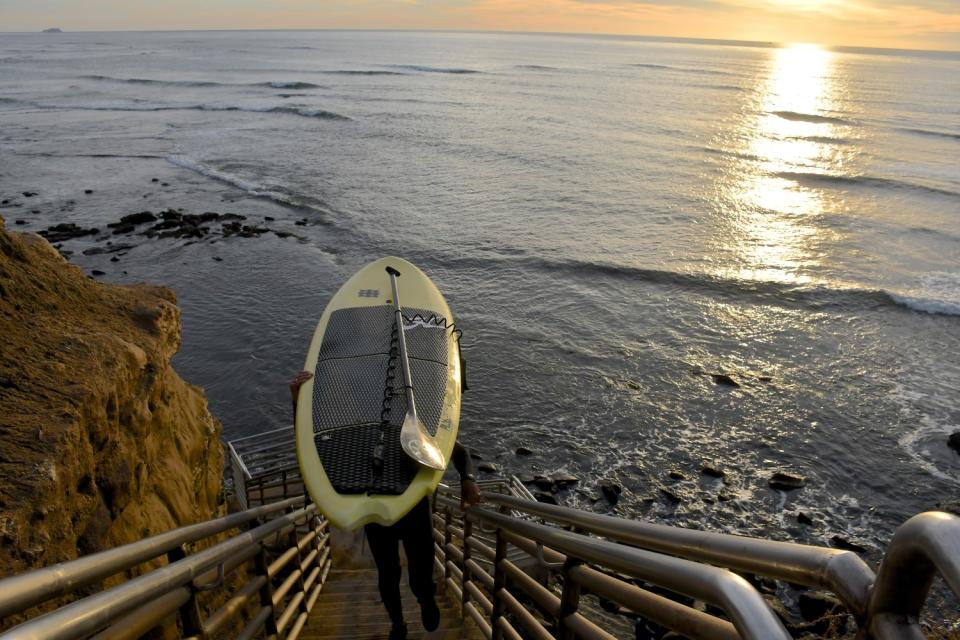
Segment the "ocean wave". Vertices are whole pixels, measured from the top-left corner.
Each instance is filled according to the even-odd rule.
[[[41,110],[74,111],[136,112],[189,111],[264,113],[288,114],[304,117],[331,120],[351,120],[350,117],[334,112],[321,109],[302,106],[288,105],[261,107],[244,107],[233,105],[214,105],[204,104],[182,105],[108,105],[102,106],[80,105],[50,105],[41,103],[30,102],[24,103]]]
[[[237,188],[255,197],[267,199],[287,207],[302,211],[309,211],[315,215],[315,221],[325,225],[332,225],[329,216],[329,211],[322,203],[313,199],[286,193],[280,190],[215,169],[196,160],[183,155],[171,155],[166,158],[172,164]]]
[[[279,81],[277,82],[271,82],[263,83],[263,86],[268,86],[277,89],[301,89],[322,88],[321,86],[313,83],[298,81]]]
[[[814,114],[803,113],[791,111],[772,111],[771,114],[786,120],[813,123],[825,123],[843,125],[854,125],[852,121],[837,117]]]
[[[223,86],[230,86],[223,83],[212,81],[176,80],[163,80],[144,78],[119,78],[101,75],[85,75],[80,77],[84,79],[106,82],[110,82],[145,85],[180,86],[204,87]]]
[[[478,74],[483,72],[477,70],[466,68],[453,68],[435,67],[420,65],[399,64],[397,65],[385,65],[393,68],[404,69],[411,71],[426,73],[461,74]]]
[[[538,71],[560,71],[561,69],[557,67],[533,64],[519,64],[514,66],[515,69]]]
[[[410,74],[395,71],[377,70],[355,70],[346,69],[342,70],[325,70],[315,71],[315,73],[338,75],[371,76],[399,76],[408,75]]]
[[[948,301],[911,296],[900,294],[889,293],[891,300],[896,303],[913,310],[930,314],[960,316],[960,300],[956,301]]]
[[[723,295],[739,298],[745,297],[782,306],[798,306],[820,310],[831,308],[881,309],[886,308],[906,309],[934,314],[960,315],[960,274],[931,274],[923,280],[916,291],[904,293],[887,290],[823,284],[794,284],[764,280],[753,280],[702,273],[687,273],[579,260],[554,260],[538,257],[502,257],[502,262],[510,267],[547,272],[563,272],[570,275],[611,277],[642,281],[647,283],[702,292],[710,296]],[[471,259],[449,257],[447,262],[474,261]]]
[[[956,140],[960,140],[960,134],[948,132],[916,128],[899,128],[898,130],[909,133],[920,135],[944,138]]]
[[[700,69],[651,63],[634,63],[629,66],[634,67],[661,70],[673,71],[683,73],[688,73],[706,75],[729,76],[734,74],[724,71],[709,69]]]
[[[905,292],[892,292],[888,294],[893,301],[914,310],[934,314],[960,316],[960,272],[931,272],[922,276],[915,291]]]
[[[793,181],[803,185],[822,186],[857,187],[864,187],[884,189],[906,190],[943,196],[960,197],[960,193],[946,189],[894,179],[861,175],[851,175],[851,176],[810,172],[800,172],[784,171],[773,174],[779,177]]]
[[[850,144],[850,139],[827,136],[790,136],[786,139],[818,143],[819,144],[835,144],[837,145]]]
[[[145,85],[198,87],[241,86],[260,86],[281,89],[300,89],[323,88],[319,85],[301,81],[273,81],[257,83],[228,83],[213,81],[176,80],[164,80],[144,78],[119,78],[101,75],[87,75],[80,78],[108,82],[123,83]]]
[[[698,149],[703,152],[713,155],[717,155],[751,161],[760,161],[763,159],[756,155],[728,149],[724,149],[713,147],[699,147],[691,146],[687,148],[694,149],[694,150]]]

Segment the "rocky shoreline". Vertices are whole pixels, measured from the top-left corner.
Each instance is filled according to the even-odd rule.
[[[86,227],[72,222],[56,224],[34,231],[49,242],[68,260],[78,251],[86,256],[110,255],[110,262],[117,263],[132,250],[147,242],[169,240],[184,240],[186,244],[205,242],[212,245],[226,240],[259,238],[266,235],[306,242],[306,238],[290,229],[279,228],[274,216],[262,215],[255,220],[249,216],[233,212],[203,211],[196,213],[180,208],[167,207],[156,211],[142,210],[123,215],[101,227]],[[23,191],[17,196],[5,198],[0,204],[3,209],[25,209],[32,214],[42,213],[40,209],[28,208],[31,199],[42,195],[35,191]],[[13,217],[13,224],[17,226],[31,225],[31,219],[22,215]],[[316,224],[307,218],[299,218],[292,223],[296,227],[304,227]],[[95,244],[81,249],[74,248],[72,242],[78,240]],[[69,208],[76,204],[76,200],[65,200],[65,206]],[[91,275],[107,275],[102,270],[92,270]],[[94,189],[84,189],[84,195],[94,194]],[[221,257],[212,254],[211,260],[222,261]],[[159,178],[152,178],[152,182],[159,182]],[[165,181],[162,186],[170,186]]]

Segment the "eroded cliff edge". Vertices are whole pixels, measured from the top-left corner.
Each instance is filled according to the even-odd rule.
[[[0,577],[10,575],[140,539],[145,536],[216,516],[221,510],[222,454],[219,423],[209,412],[203,391],[182,381],[169,362],[180,346],[180,313],[172,290],[147,285],[119,286],[93,282],[39,236],[8,232],[0,217]]]

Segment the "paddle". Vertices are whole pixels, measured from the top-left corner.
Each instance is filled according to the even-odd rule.
[[[405,453],[422,465],[439,470],[446,469],[446,460],[438,445],[417,416],[412,379],[405,337],[402,312],[396,279],[400,272],[389,266],[385,268],[390,277],[399,339],[400,353],[407,404],[407,410],[400,433],[401,445]]]

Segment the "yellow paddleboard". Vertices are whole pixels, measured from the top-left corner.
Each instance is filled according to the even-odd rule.
[[[352,276],[331,299],[320,319],[309,348],[304,368],[315,376],[300,388],[296,420],[297,458],[306,487],[319,508],[337,527],[353,529],[368,523],[393,524],[436,488],[444,472],[427,468],[414,461],[401,448],[399,435],[407,407],[390,277],[386,270],[389,265],[401,273],[397,280],[417,415],[447,461],[451,456],[458,430],[462,387],[458,336],[450,309],[437,287],[420,269],[400,258],[388,257],[369,264]]]

